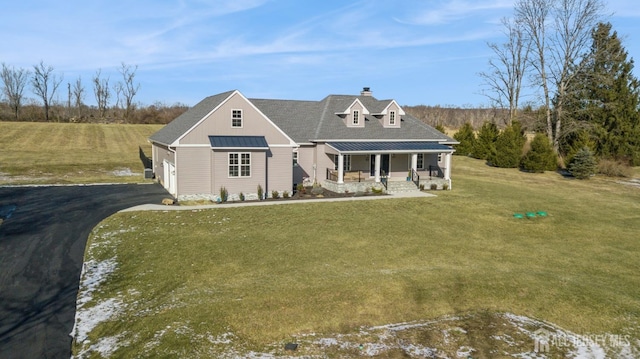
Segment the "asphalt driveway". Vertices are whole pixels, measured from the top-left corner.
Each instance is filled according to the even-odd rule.
[[[69,358],[71,354],[71,331],[74,323],[75,307],[85,247],[89,233],[101,220],[122,209],[146,203],[158,203],[170,195],[158,184],[133,185],[54,186],[50,187],[0,187],[0,281],[0,358]]]

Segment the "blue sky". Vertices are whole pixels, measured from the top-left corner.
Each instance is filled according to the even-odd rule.
[[[378,99],[394,98],[402,105],[488,105],[488,100],[480,94],[482,81],[476,73],[487,70],[487,62],[492,54],[485,43],[504,41],[500,18],[512,15],[514,0],[366,0],[362,1],[320,0],[182,0],[97,0],[34,0],[6,2],[0,14],[0,62],[19,67],[30,68],[41,61],[54,67],[57,75],[65,76],[59,99],[66,100],[66,82],[74,82],[80,75],[86,89],[85,103],[95,104],[90,80],[98,68],[114,82],[120,79],[117,69],[122,62],[138,66],[136,80],[142,85],[135,101],[148,105],[158,101],[166,104],[181,103],[193,105],[206,96],[237,88],[249,98],[265,98],[319,100],[329,94],[356,94],[366,85]],[[621,36],[631,57],[640,59],[640,8],[635,0],[610,0],[608,4],[609,20]],[[36,98],[28,90],[26,96]]]

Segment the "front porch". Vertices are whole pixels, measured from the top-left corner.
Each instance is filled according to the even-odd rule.
[[[342,142],[338,143],[328,143],[325,154],[333,157],[333,168],[326,168],[326,173],[323,185],[329,189],[338,193],[365,191],[372,188],[376,188],[390,191],[388,184],[402,181],[412,183],[414,191],[423,186],[428,189],[435,184],[438,189],[451,188],[450,171],[453,149],[447,145],[425,142],[383,142],[379,143],[363,142]],[[410,188],[404,184],[401,188]]]

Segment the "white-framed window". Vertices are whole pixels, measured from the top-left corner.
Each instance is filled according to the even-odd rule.
[[[235,128],[239,128],[243,127],[243,111],[240,109],[233,109],[231,115],[231,126]]]
[[[251,177],[251,153],[229,153],[228,160],[228,173],[229,177]]]
[[[395,125],[396,123],[396,112],[394,111],[390,111],[389,116],[389,124],[391,125]]]
[[[417,156],[417,166],[416,164],[417,169],[424,169],[424,154],[422,153],[418,153]]]
[[[359,125],[360,119],[360,114],[359,110],[354,110],[353,113],[353,119],[352,124],[355,125]]]
[[[343,164],[343,170],[346,171],[350,171],[351,169],[351,155],[344,155]],[[334,170],[338,170],[338,165],[339,159],[338,161],[339,155],[334,155]]]
[[[293,165],[294,167],[298,166],[298,151],[294,151],[293,154]]]

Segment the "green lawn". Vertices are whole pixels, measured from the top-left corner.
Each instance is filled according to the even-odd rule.
[[[546,321],[578,334],[618,334],[640,339],[640,239],[640,189],[598,177],[587,181],[566,179],[555,173],[530,174],[510,169],[491,168],[476,159],[454,157],[453,191],[438,191],[435,198],[304,204],[172,212],[141,212],[116,214],[102,222],[90,236],[86,260],[102,261],[115,258],[117,267],[84,308],[114,297],[120,302],[120,313],[100,324],[88,336],[93,344],[105,338],[120,338],[115,357],[212,357],[252,351],[279,353],[280,344],[303,338],[356,334],[364,327],[412,321],[424,321],[453,316],[469,319],[455,325],[465,328],[462,342],[476,344],[475,357],[498,357],[487,342],[479,343],[478,337],[493,339],[494,313],[510,313]],[[443,339],[424,332],[411,334],[411,338],[429,347],[447,346]],[[547,211],[547,218],[514,219],[513,212]],[[338,348],[323,355],[340,357],[359,354]],[[318,354],[327,348],[302,347],[299,353]],[[75,353],[88,350],[90,343],[75,343]],[[401,353],[391,350],[378,357],[403,357]]]
[[[143,166],[139,154],[139,145],[146,155],[150,156],[151,147],[146,138],[162,127],[161,125],[133,125],[9,122],[0,122],[0,165],[0,184],[43,183],[82,183],[105,182],[140,182],[143,178]],[[132,176],[117,175],[118,171],[126,175],[129,171],[137,174]]]

